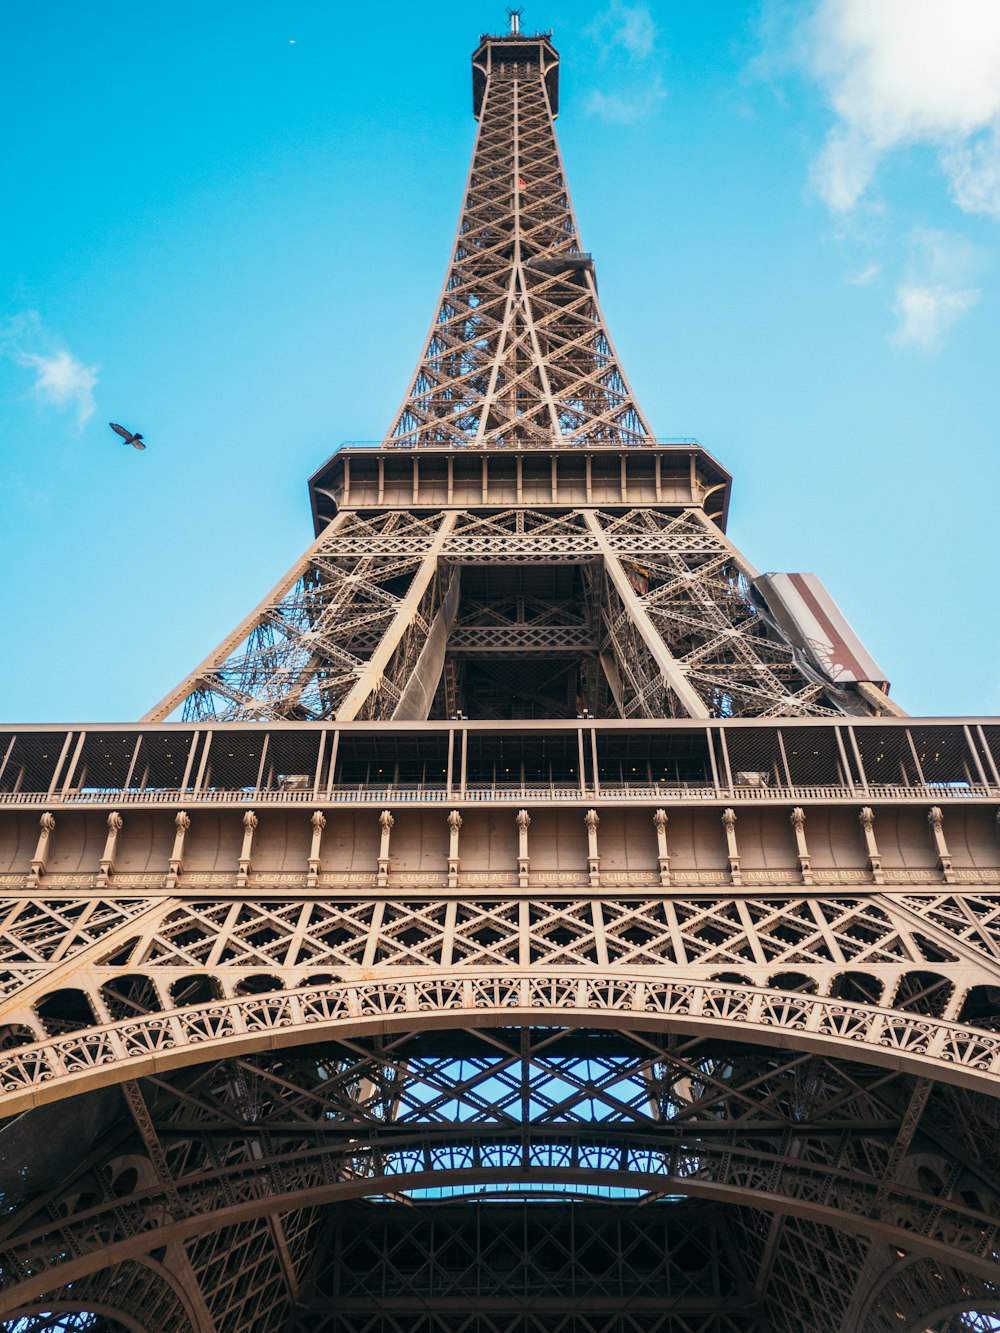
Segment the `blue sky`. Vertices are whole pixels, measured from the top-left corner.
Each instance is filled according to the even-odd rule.
[[[0,265],[0,563],[7,606],[0,660],[1,716],[20,721],[130,720],[158,700],[256,603],[311,539],[305,479],[343,439],[373,440],[388,428],[422,344],[449,254],[472,143],[469,58],[480,32],[505,26],[504,5],[490,4],[150,3],[9,0],[0,16],[0,109],[5,127]],[[552,3],[525,6],[524,27],[551,29],[563,59],[559,133],[585,246],[594,253],[606,316],[639,400],[659,435],[696,435],[735,475],[730,535],[760,569],[818,572],[892,681],[894,697],[913,715],[1000,713],[995,545],[1000,421],[1000,8],[991,0],[812,0],[808,3]],[[119,447],[109,418],[146,433],[146,453]]]

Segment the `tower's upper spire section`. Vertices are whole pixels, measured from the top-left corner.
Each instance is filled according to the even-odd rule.
[[[559,57],[549,33],[523,33],[518,10],[511,9],[511,31],[482,37],[473,57],[473,112],[480,123],[453,255],[428,341],[405,400],[384,442],[395,447],[504,446],[524,448],[597,444],[630,445],[650,441],[651,433],[619,365],[598,302],[593,260],[582,248],[555,134]]]

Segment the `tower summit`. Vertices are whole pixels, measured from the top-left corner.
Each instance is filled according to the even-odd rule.
[[[889,700],[885,678],[812,574],[758,574],[726,536],[730,475],[696,440],[656,440],[629,386],[601,314],[593,261],[581,244],[555,136],[559,59],[549,34],[526,34],[512,9],[510,32],[482,38],[472,60],[477,137],[450,265],[415,375],[380,447],[343,446],[310,479],[316,540],[271,592],[141,724],[0,728],[0,1313],[18,1333],[670,1333],[947,1333],[989,1328],[998,1313],[1000,1062],[1000,727],[988,719],[909,719]]]
[[[548,34],[520,34],[515,12],[511,34],[483,38],[473,57],[473,108],[479,127],[451,261],[432,328],[404,403],[386,437],[386,445],[421,448],[441,445],[535,447],[649,443],[653,437],[615,354],[598,301],[593,260],[582,248],[553,124],[558,108],[558,55]]]
[[[318,540],[251,615],[144,719],[261,720],[378,719],[415,722],[464,716],[497,719],[894,715],[882,674],[814,575],[761,577],[724,536],[730,476],[696,441],[657,442],[627,382],[599,306],[594,260],[583,250],[553,126],[558,96],[558,55],[549,35],[511,32],[482,38],[473,56],[473,106],[479,125],[451,259],[430,331],[408,391],[380,449],[343,447],[310,481]]]

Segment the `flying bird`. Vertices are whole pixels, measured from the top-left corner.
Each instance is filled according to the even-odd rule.
[[[118,423],[110,422],[109,424],[112,430],[122,437],[123,444],[131,444],[136,450],[144,450],[146,447],[143,441],[143,437],[141,433],[132,433]]]

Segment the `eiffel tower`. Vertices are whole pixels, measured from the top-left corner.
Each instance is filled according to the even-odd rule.
[[[400,409],[379,448],[343,446],[310,480],[317,540],[257,608],[139,725],[10,727],[0,731],[0,1228],[0,1308],[9,1330],[159,1333],[935,1333],[993,1329],[1000,1310],[1000,725],[983,719],[909,719],[889,700],[886,680],[814,575],[757,573],[725,535],[731,476],[696,440],[657,440],[635,399],[599,309],[594,261],[582,247],[554,132],[560,63],[550,35],[522,33],[515,13],[510,33],[483,36],[471,62],[477,137],[454,248],[429,336]]]

